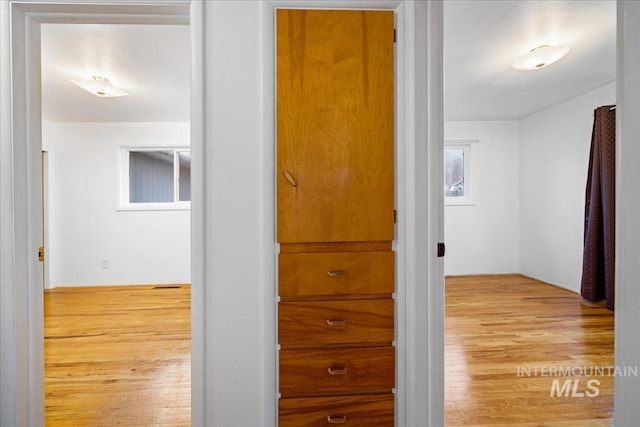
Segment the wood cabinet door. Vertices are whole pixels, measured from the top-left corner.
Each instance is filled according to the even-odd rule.
[[[279,242],[315,242],[392,241],[394,233],[394,15],[393,11],[297,10],[279,9],[277,13],[277,224]]]

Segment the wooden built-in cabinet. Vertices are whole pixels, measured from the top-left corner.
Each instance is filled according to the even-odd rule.
[[[395,230],[394,191],[394,15],[391,11],[319,10],[279,9],[276,16],[277,152],[277,240],[280,245],[278,264],[279,426],[324,426],[334,424],[389,427],[394,425],[395,340],[395,255],[391,248]]]
[[[393,12],[376,11],[277,10],[277,213],[279,242],[392,241],[394,234],[394,25]]]

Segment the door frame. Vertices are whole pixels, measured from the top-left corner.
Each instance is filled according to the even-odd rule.
[[[190,12],[197,13],[198,5],[190,6],[190,1],[159,0],[131,2],[127,4],[108,4],[98,1],[90,1],[62,4],[44,0],[15,0],[2,3],[0,11],[3,29],[2,64],[2,123],[10,123],[8,133],[2,132],[2,164],[2,207],[0,222],[3,236],[11,235],[13,239],[3,239],[0,270],[2,283],[1,344],[3,349],[14,349],[2,352],[2,368],[0,425],[44,425],[44,348],[43,269],[35,254],[42,241],[42,198],[41,161],[42,143],[41,86],[40,23],[162,24],[190,25]],[[204,187],[201,178],[203,144],[200,132],[192,132],[192,151],[195,151],[192,214],[192,298],[196,304],[192,335],[193,347],[200,348],[203,337],[199,319],[203,312],[197,304],[203,277],[196,272],[203,270],[202,208],[201,197]],[[192,394],[204,394],[199,391],[203,356],[193,353],[192,372]],[[197,65],[202,41],[202,25],[191,25],[192,41],[192,61]],[[192,128],[202,124],[202,105],[197,103],[201,98],[192,95]],[[202,74],[192,71],[192,94],[202,93]],[[195,404],[191,410],[195,412],[201,409]],[[10,35],[10,47],[5,44]]]
[[[637,366],[640,359],[640,334],[637,326],[640,321],[640,312],[638,306],[640,299],[640,288],[637,281],[640,276],[640,266],[638,262],[640,234],[640,223],[637,219],[640,214],[640,194],[637,187],[640,176],[638,165],[640,161],[640,147],[638,140],[640,133],[640,121],[636,120],[640,112],[640,23],[640,3],[620,0],[617,3],[617,68],[616,91],[617,103],[616,122],[616,208],[615,341],[614,345],[615,367]],[[640,392],[640,382],[639,377],[630,376],[614,376],[614,410],[613,425],[637,425],[640,415],[640,407],[637,403],[637,397]]]
[[[42,245],[44,249],[45,255],[43,263],[43,289],[50,289],[50,259],[51,255],[50,234],[50,179],[50,161],[49,148],[43,145],[41,153],[42,169],[42,225],[43,229],[42,234]]]
[[[396,16],[396,204],[398,212],[394,249],[396,253],[396,375],[396,426],[444,426],[444,261],[437,257],[437,242],[442,241],[444,229],[443,156],[444,125],[443,100],[443,3],[434,1],[420,2],[400,0],[367,1],[351,0],[270,0],[263,3],[262,37],[264,146],[269,147],[265,157],[264,192],[274,201],[275,127],[275,31],[275,9],[280,8],[362,9],[394,10]],[[267,324],[276,325],[274,300],[277,293],[274,286],[264,306],[269,308]],[[277,396],[276,368],[274,369],[271,390],[266,390],[266,399],[271,394]],[[277,368],[276,348],[264,358]],[[275,261],[277,251],[275,245],[268,255]],[[275,205],[271,201],[270,211],[275,213]],[[274,330],[272,345],[276,346]],[[276,415],[271,412],[267,419]]]

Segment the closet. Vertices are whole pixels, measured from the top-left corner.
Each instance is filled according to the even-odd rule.
[[[277,239],[279,244],[278,265],[279,423],[280,427],[340,424],[356,426],[394,426],[395,348],[395,305],[392,296],[395,289],[395,255],[392,249],[395,225],[394,166],[394,13],[389,11],[325,10],[278,9],[276,17]]]

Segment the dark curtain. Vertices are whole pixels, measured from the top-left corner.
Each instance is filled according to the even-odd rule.
[[[605,301],[607,308],[614,310],[615,224],[615,107],[603,106],[595,110],[586,193],[584,235],[583,268],[581,286],[581,294],[584,299],[590,301]]]

